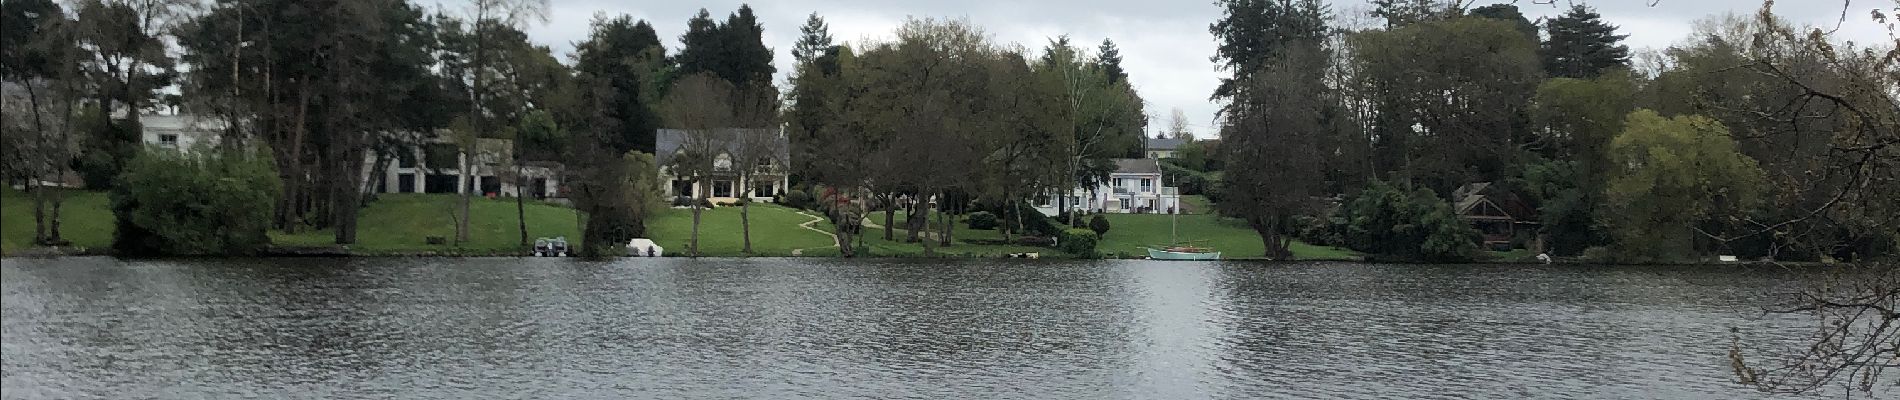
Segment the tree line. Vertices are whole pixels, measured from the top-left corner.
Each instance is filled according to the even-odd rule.
[[[1522,198],[1538,215],[1525,218],[1537,225],[1515,240],[1526,248],[1537,242],[1552,255],[1628,261],[1685,261],[1719,254],[1783,260],[1858,260],[1893,254],[1900,241],[1900,214],[1893,213],[1895,141],[1894,43],[1845,43],[1789,24],[1766,9],[1755,15],[1719,15],[1698,23],[1693,37],[1659,52],[1634,54],[1622,42],[1625,36],[1588,6],[1575,5],[1559,16],[1532,22],[1510,3],[1470,8],[1469,2],[1418,0],[1374,1],[1367,20],[1353,25],[1318,0],[1223,0],[1223,17],[1209,28],[1220,44],[1216,58],[1225,75],[1211,98],[1222,103],[1219,141],[1202,144],[1176,164],[1192,173],[1219,163],[1220,179],[1212,188],[1224,213],[1244,220],[1267,241],[1268,257],[1285,258],[1292,239],[1347,246],[1378,255],[1419,260],[1469,260],[1478,257],[1475,232],[1453,215],[1456,189],[1484,181]]]

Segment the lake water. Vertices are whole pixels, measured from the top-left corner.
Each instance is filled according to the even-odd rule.
[[[1726,355],[1733,326],[1749,337],[1793,337],[1804,320],[1757,318],[1767,295],[1790,286],[1775,270],[1697,267],[1477,266],[1042,261],[1038,262],[787,259],[712,260],[642,259],[607,263],[557,259],[281,259],[157,261],[6,259],[0,273],[4,294],[4,398],[840,398],[1474,398],[1630,398],[1723,399],[1766,397],[1733,384]]]

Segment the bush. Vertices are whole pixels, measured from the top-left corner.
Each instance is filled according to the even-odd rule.
[[[1348,246],[1358,251],[1412,261],[1461,262],[1473,260],[1478,254],[1477,242],[1479,233],[1457,217],[1447,203],[1429,191],[1424,190],[1408,193],[1381,182],[1375,182],[1340,210],[1339,220],[1346,223],[1344,235]]]
[[[135,256],[166,255],[254,255],[270,243],[266,233],[273,216],[273,209],[281,192],[281,184],[272,164],[267,158],[237,152],[188,155],[174,151],[151,150],[134,157],[119,177],[111,197],[118,227],[113,246],[120,254]]]
[[[817,201],[813,196],[802,190],[792,189],[794,190],[788,190],[781,194],[777,200],[778,204],[788,207],[806,210],[817,210]]]
[[[1093,258],[1098,256],[1096,249],[1100,237],[1093,231],[1085,229],[1067,229],[1060,233],[1058,243],[1058,250],[1084,258]]]
[[[1088,228],[1099,236],[1104,237],[1111,227],[1110,223],[1104,215],[1096,214],[1088,221]]]
[[[998,228],[999,224],[998,218],[995,214],[985,211],[972,212],[968,217],[968,225],[971,230],[994,230]]]

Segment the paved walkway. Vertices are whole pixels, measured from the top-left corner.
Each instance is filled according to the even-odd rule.
[[[795,212],[814,219],[800,224],[799,226],[805,229],[820,233],[832,239],[832,244],[828,246],[824,246],[809,248],[792,250],[791,254],[794,256],[802,256],[805,251],[838,247],[837,243],[838,238],[835,234],[813,227],[817,223],[825,221],[825,218],[809,214],[805,211],[800,210]]]

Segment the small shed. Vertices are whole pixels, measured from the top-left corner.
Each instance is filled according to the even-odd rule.
[[[1482,234],[1482,243],[1486,248],[1509,249],[1513,240],[1520,232],[1534,233],[1539,220],[1536,210],[1516,194],[1488,182],[1466,184],[1453,192],[1455,212],[1460,219],[1470,224]]]

